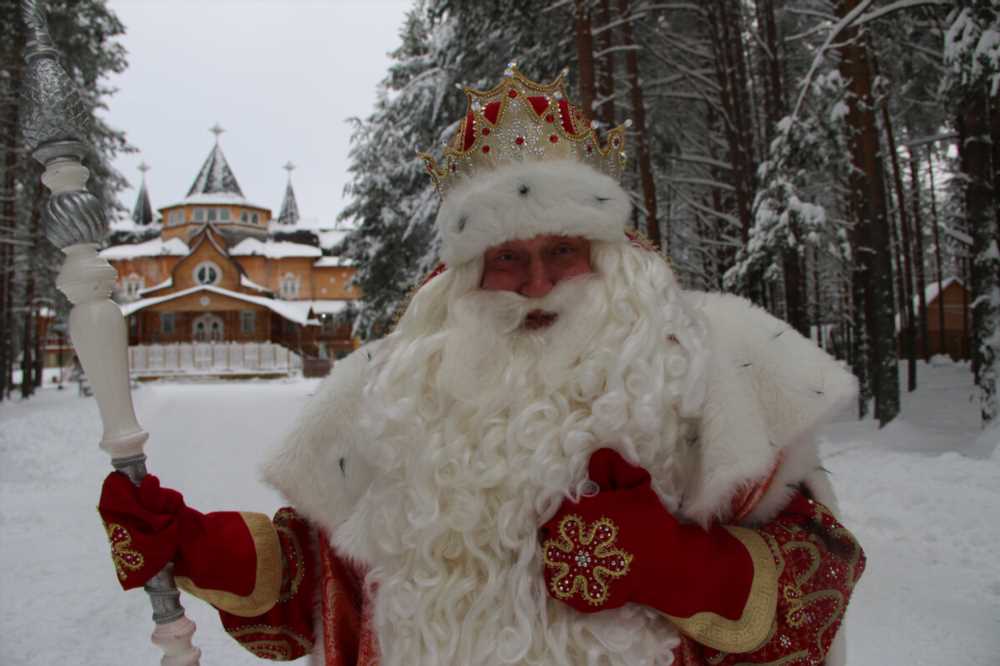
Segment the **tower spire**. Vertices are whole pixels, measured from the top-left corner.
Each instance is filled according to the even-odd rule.
[[[143,161],[137,167],[142,175],[140,187],[136,202],[131,216],[134,223],[138,226],[146,226],[152,223],[154,218],[146,184],[146,179],[145,174],[152,168]]]
[[[189,197],[196,195],[213,194],[234,194],[240,197],[244,196],[236,179],[222,151],[219,139],[220,135],[225,131],[217,122],[210,130],[215,136],[215,145],[203,164],[187,195]]]
[[[296,167],[290,160],[282,168],[288,172],[287,184],[279,215],[277,220],[279,224],[284,225],[293,226],[299,221],[300,217],[291,179],[292,172]]]

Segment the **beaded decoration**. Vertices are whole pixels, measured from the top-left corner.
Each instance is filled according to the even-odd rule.
[[[563,517],[559,522],[557,538],[545,540],[543,547],[545,565],[556,570],[550,582],[551,590],[556,597],[562,600],[571,599],[577,592],[589,605],[598,606],[606,602],[610,594],[609,581],[627,575],[634,555],[614,546],[618,533],[618,527],[610,518],[603,517],[589,525],[580,516],[571,514]]]
[[[565,89],[566,69],[550,84],[539,83],[526,78],[512,61],[505,71],[503,80],[495,87],[485,91],[464,87],[467,98],[467,113],[450,144],[445,147],[441,165],[430,154],[420,153],[440,195],[444,197],[455,184],[475,176],[480,171],[515,162],[569,159],[581,162],[620,181],[626,159],[624,148],[625,132],[629,122],[610,130],[603,145],[584,111],[568,102]]]
[[[105,527],[112,549],[112,557],[117,574],[122,581],[128,578],[127,571],[134,572],[138,571],[144,566],[144,558],[142,554],[130,548],[132,541],[132,537],[124,527],[116,523],[105,523]]]

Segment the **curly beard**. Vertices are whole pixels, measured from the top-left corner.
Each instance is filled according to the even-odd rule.
[[[384,664],[668,664],[677,641],[676,631],[655,611],[636,605],[586,616],[550,599],[543,582],[537,529],[565,499],[577,499],[586,487],[586,464],[593,450],[609,445],[650,471],[658,494],[669,510],[677,509],[684,475],[675,453],[703,393],[701,379],[704,356],[699,325],[685,308],[669,267],[657,255],[624,243],[593,243],[594,274],[562,282],[543,300],[477,289],[481,267],[476,262],[444,273],[418,292],[376,364],[365,394],[370,406],[366,424],[375,439],[362,454],[376,470],[375,479],[348,521],[347,532],[365,537],[343,546],[347,553],[368,562],[375,597],[374,618]],[[528,331],[522,325],[528,312],[539,309],[558,314],[552,326]]]

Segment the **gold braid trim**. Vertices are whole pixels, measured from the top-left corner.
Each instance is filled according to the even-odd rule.
[[[242,617],[253,617],[265,613],[273,607],[278,600],[282,579],[282,563],[281,548],[278,535],[270,519],[266,515],[258,513],[241,512],[242,517],[251,536],[256,552],[256,567],[254,588],[249,595],[243,596],[225,590],[205,589],[198,587],[189,577],[175,577],[177,587],[231,614]]]
[[[296,658],[293,654],[295,644],[305,654],[311,653],[314,644],[306,638],[286,628],[268,625],[251,625],[226,631],[229,635],[257,657],[277,661],[289,661]]]
[[[686,619],[667,615],[668,619],[684,633],[702,645],[727,653],[743,653],[755,650],[766,641],[775,618],[778,592],[778,571],[770,549],[762,536],[754,530],[744,528],[725,526],[727,530],[747,549],[753,563],[754,571],[750,592],[741,617],[736,620],[730,620],[710,611],[696,613]]]

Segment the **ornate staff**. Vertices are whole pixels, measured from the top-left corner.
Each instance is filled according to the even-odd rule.
[[[85,189],[90,172],[81,162],[87,154],[88,115],[74,85],[58,61],[59,54],[48,34],[47,23],[35,0],[22,0],[21,9],[28,32],[26,55],[24,139],[26,146],[46,168],[41,181],[52,192],[46,207],[47,237],[68,256],[56,284],[74,305],[69,320],[72,342],[94,389],[104,430],[100,446],[112,456],[112,465],[138,484],[147,473],[143,448],[149,435],[137,422],[130,394],[126,328],[122,312],[109,298],[118,273],[96,251],[108,228],[98,200]],[[164,653],[161,666],[199,666],[200,650],[190,643],[196,625],[185,616],[172,575],[172,564],[168,564],[144,586],[152,602],[155,627],[151,639]]]

